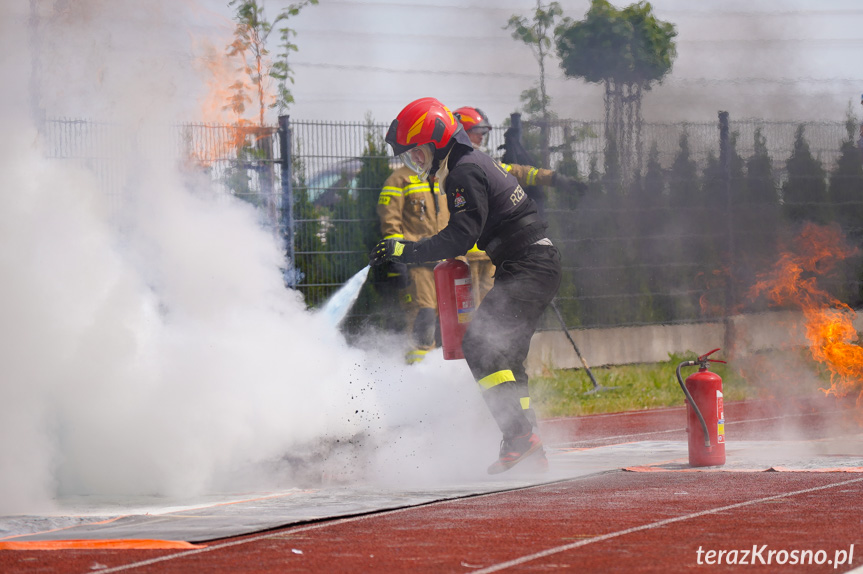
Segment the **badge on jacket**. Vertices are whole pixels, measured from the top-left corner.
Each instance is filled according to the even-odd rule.
[[[460,193],[464,190],[457,189],[453,204],[455,208],[460,208],[466,206],[466,200],[462,194]]]

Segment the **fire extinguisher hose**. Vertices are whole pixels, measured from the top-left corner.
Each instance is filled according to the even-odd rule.
[[[701,363],[692,360],[681,362],[676,369],[676,374],[679,384],[685,395],[687,400],[696,414],[702,427],[705,441],[705,447],[711,447],[710,437],[704,417],[703,416],[685,385],[681,377],[681,368],[685,366],[695,366]]]

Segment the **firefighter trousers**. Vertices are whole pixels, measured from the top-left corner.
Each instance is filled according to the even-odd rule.
[[[412,347],[416,349],[429,350],[435,347],[435,331],[437,319],[437,302],[434,281],[434,274],[433,265],[409,265],[409,272],[411,279],[410,285],[404,290],[402,307],[405,315],[410,334]]]
[[[524,364],[529,351],[531,339],[544,312],[556,294],[561,280],[561,264],[559,251],[553,245],[535,245],[527,247],[518,257],[504,261],[497,266],[494,285],[480,304],[464,336],[462,347],[467,363],[480,387],[484,398],[505,439],[523,435],[532,429],[528,380]]]

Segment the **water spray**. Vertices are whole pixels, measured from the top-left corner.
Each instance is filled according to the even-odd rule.
[[[367,265],[352,277],[337,291],[329,298],[321,310],[324,315],[334,327],[338,327],[342,322],[359,295],[361,289],[367,278],[370,267],[371,266]]]

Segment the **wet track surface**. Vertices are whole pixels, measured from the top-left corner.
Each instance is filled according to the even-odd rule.
[[[7,572],[483,572],[506,571],[677,572],[687,571],[846,572],[863,564],[863,452],[856,412],[846,404],[820,400],[789,405],[766,402],[727,404],[728,464],[695,470],[687,465],[683,409],[669,409],[544,421],[542,431],[551,448],[549,474],[414,493],[393,503],[386,492],[367,492],[364,500],[354,492],[341,492],[357,509],[343,508],[341,516],[334,512],[340,494],[317,488],[293,497],[302,501],[294,518],[266,529],[254,527],[241,536],[205,538],[207,532],[198,532],[193,546],[166,548],[122,548],[99,547],[91,540],[75,544],[74,532],[7,537],[0,542],[0,571]],[[53,550],[11,549],[17,540],[20,549],[39,543],[37,538],[51,541]],[[318,516],[301,518],[299,510],[307,501],[319,510]],[[98,538],[99,525],[93,525],[89,536]],[[219,519],[237,524],[229,512]],[[181,518],[163,517],[164,521],[182,524]],[[269,504],[283,506],[276,494]],[[174,541],[189,542],[191,535]],[[332,507],[320,504],[327,497]]]

